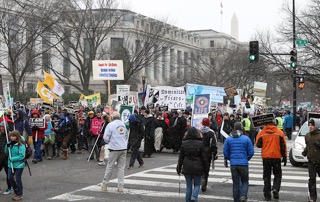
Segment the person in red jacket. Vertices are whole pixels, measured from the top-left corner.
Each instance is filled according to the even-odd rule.
[[[34,157],[32,161],[33,163],[42,162],[42,155],[41,146],[43,141],[45,137],[44,131],[47,129],[47,124],[44,120],[44,127],[32,126],[32,132],[34,149],[35,149],[34,153]],[[40,115],[39,111],[37,109],[33,109],[31,113],[31,118],[41,118]]]

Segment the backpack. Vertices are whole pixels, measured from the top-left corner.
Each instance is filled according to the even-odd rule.
[[[31,148],[30,147],[29,143],[27,142],[25,143],[24,144],[26,148],[25,151],[25,156],[24,161],[26,165],[28,168],[30,176],[32,176],[31,172],[30,167],[27,161],[32,155],[32,153],[33,153]],[[18,148],[20,152],[20,145],[18,145]]]

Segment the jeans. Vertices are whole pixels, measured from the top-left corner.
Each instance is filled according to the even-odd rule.
[[[104,178],[102,184],[104,185],[108,185],[111,178],[113,169],[115,162],[117,162],[118,172],[117,176],[118,180],[118,188],[123,188],[124,184],[124,171],[126,163],[126,158],[127,150],[122,150],[124,151],[110,151],[109,156],[107,167],[106,169]]]
[[[288,138],[288,140],[291,140],[292,136],[292,128],[285,128],[285,132]]]
[[[35,141],[35,137],[34,140],[34,144],[33,142],[35,151],[34,154],[34,159],[37,159],[42,160],[42,155],[41,146],[44,139],[42,138],[38,138],[36,143]]]
[[[281,159],[263,159],[263,171],[264,187],[263,191],[266,193],[270,193],[271,191],[271,172],[273,169],[274,178],[272,190],[274,189],[278,191],[280,190],[282,175],[281,163]]]
[[[239,202],[241,197],[247,199],[247,195],[248,191],[249,181],[248,166],[231,166],[231,172],[233,183],[233,194],[234,202]]]
[[[17,195],[23,195],[23,187],[22,183],[21,178],[23,172],[23,168],[14,168],[14,173],[12,173],[12,169],[10,167],[8,170],[8,179],[14,190],[14,193]]]
[[[200,190],[201,180],[202,177],[200,176],[185,175],[186,183],[186,202],[191,202],[189,201],[193,200],[197,202],[198,202],[198,195]]]
[[[133,168],[135,160],[137,159],[140,165],[143,165],[144,163],[144,161],[143,161],[141,153],[139,152],[139,148],[137,147],[132,147],[132,152],[130,160],[130,162],[129,166],[132,166]]]
[[[310,198],[315,201],[317,200],[317,196],[316,179],[317,172],[320,177],[320,164],[314,164],[314,163],[309,161],[308,164],[309,180],[308,185]]]

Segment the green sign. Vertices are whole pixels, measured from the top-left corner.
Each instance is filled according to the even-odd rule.
[[[299,46],[303,46],[307,44],[308,42],[308,40],[296,40],[296,44]]]

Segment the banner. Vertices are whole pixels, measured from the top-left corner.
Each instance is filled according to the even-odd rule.
[[[43,82],[43,84],[47,85],[51,90],[54,93],[60,96],[65,92],[63,87],[48,73],[44,71],[45,79]]]
[[[138,100],[138,93],[134,91],[130,91],[129,93],[128,102],[128,106],[137,106],[139,105]],[[111,103],[114,101],[115,102],[117,102],[122,103],[118,101],[118,99],[117,94],[112,94],[110,95]]]
[[[266,125],[275,123],[274,120],[275,119],[274,114],[265,114],[267,115],[262,115],[254,116],[250,119],[252,119],[253,126],[254,128],[261,127],[265,126]]]
[[[124,80],[123,61],[121,60],[93,60],[92,62],[93,76],[93,80]]]
[[[186,107],[185,92],[184,87],[180,87],[162,86],[152,87],[148,85],[147,88],[146,92],[146,96],[144,105],[152,104],[156,107],[157,106],[168,106],[169,109],[185,109]]]
[[[266,97],[267,83],[261,82],[254,82],[253,95],[255,96],[262,97]]]
[[[194,97],[195,95],[206,94],[210,94],[211,100],[211,102],[219,103],[223,103],[223,96],[227,96],[223,87],[209,86],[195,84],[191,84],[187,83],[186,86],[186,92],[187,90],[186,98],[188,103],[193,103]]]
[[[204,94],[200,95],[195,95],[195,97],[193,106],[193,110],[192,114],[196,117],[197,116],[205,115],[206,117],[210,111],[210,94]]]
[[[238,94],[237,90],[235,86],[231,86],[224,88],[225,92],[229,98],[231,98],[237,95],[238,95]]]
[[[96,106],[101,105],[101,97],[100,93],[96,93],[91,95],[86,96],[82,94],[80,95],[79,102],[80,102],[82,106],[87,106],[85,107],[89,106],[98,107]]]
[[[4,94],[3,96],[5,104],[5,108],[9,108],[8,109],[14,104],[11,102],[10,101],[11,96],[10,93],[10,87],[9,85],[11,84],[7,83],[7,86],[4,86],[3,89],[3,94]]]
[[[123,121],[126,127],[127,131],[126,138],[129,139],[129,116],[134,113],[134,108],[131,106],[129,106],[121,105],[120,110],[120,117],[121,121]]]
[[[117,101],[118,101],[122,104],[125,105],[129,105],[129,99],[130,85],[116,85]]]
[[[42,100],[51,104],[53,103],[53,99],[61,99],[57,96],[51,91],[44,86],[42,82],[38,81],[37,87],[37,91],[38,95],[42,98]]]
[[[104,119],[96,117],[92,119],[91,122],[90,130],[94,136],[98,136],[98,134],[101,138],[103,135],[104,134],[99,135],[99,133],[101,129],[104,122]]]

